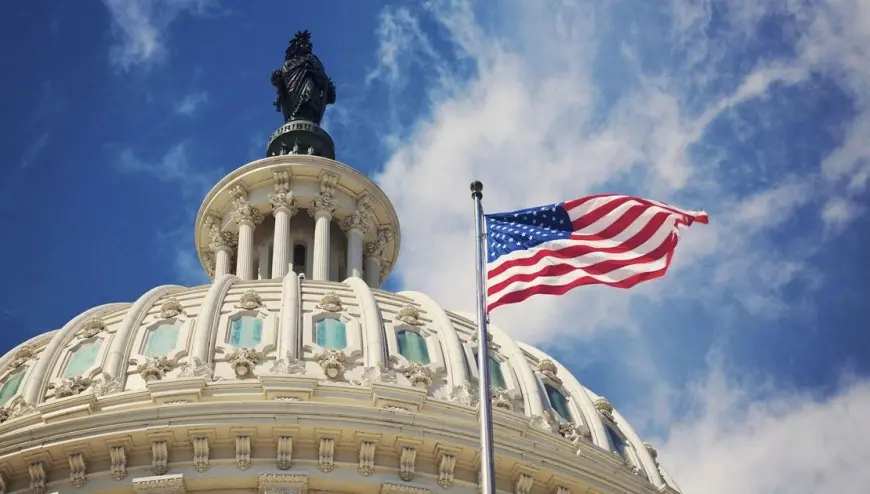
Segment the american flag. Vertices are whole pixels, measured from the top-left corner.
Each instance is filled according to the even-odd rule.
[[[641,282],[665,275],[677,244],[679,228],[690,226],[693,222],[708,223],[707,213],[687,211],[656,201],[623,195],[600,194],[554,204],[510,212],[486,215],[487,245],[486,281],[488,311],[499,306],[522,301],[536,294],[562,294],[576,287],[589,284],[602,284],[622,288],[629,288]]]

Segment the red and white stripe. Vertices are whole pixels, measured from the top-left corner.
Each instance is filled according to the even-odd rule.
[[[660,202],[625,195],[602,194],[569,201],[562,204],[572,222],[573,232],[569,238],[545,242],[531,249],[518,250],[502,256],[487,265],[487,298],[489,311],[499,306],[522,301],[536,294],[562,294],[576,287],[589,284],[603,284],[620,288],[629,288],[641,282],[663,276],[667,270],[678,241],[678,230],[695,222],[708,223],[707,213],[682,210]]]

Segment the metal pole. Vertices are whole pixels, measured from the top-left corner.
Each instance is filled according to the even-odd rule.
[[[480,422],[481,461],[480,484],[482,494],[495,494],[494,448],[493,443],[492,418],[492,404],[490,394],[490,378],[489,367],[486,295],[485,272],[486,241],[484,229],[484,216],[481,202],[483,185],[480,181],[475,181],[470,184],[474,203],[476,250],[477,312],[478,338],[478,358]]]

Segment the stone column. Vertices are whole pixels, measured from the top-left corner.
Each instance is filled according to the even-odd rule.
[[[308,213],[314,218],[315,222],[312,276],[313,280],[328,280],[330,271],[329,261],[330,257],[330,226],[334,210],[334,186],[338,176],[324,175],[321,179],[321,190],[314,199]]]
[[[263,218],[262,214],[248,202],[246,191],[240,186],[236,186],[232,191],[235,200],[236,210],[233,214],[233,219],[237,222],[239,229],[236,275],[243,280],[250,280],[254,279],[254,267],[253,263],[254,255],[254,246],[253,241],[255,225],[261,222]]]
[[[298,210],[293,193],[289,188],[289,171],[281,170],[273,173],[275,181],[275,192],[270,195],[270,201],[273,207],[273,214],[275,218],[275,224],[273,244],[273,257],[271,271],[271,278],[282,278],[289,272],[292,255],[292,247],[290,241],[290,221],[292,217]]]
[[[346,232],[347,238],[347,277],[356,277],[363,278],[363,245],[365,232],[367,228],[367,219],[364,212],[357,210],[342,220],[341,226],[342,230]]]
[[[214,255],[215,261],[214,277],[217,278],[231,272],[231,259],[233,251],[233,246],[236,245],[236,238],[231,232],[223,232],[221,228],[221,220],[215,216],[208,216],[206,219],[206,225],[209,229],[209,235],[210,239],[209,248]]]

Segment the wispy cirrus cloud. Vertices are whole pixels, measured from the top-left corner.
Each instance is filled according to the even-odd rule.
[[[673,474],[688,492],[815,492],[826,488],[855,493],[867,482],[860,474],[844,475],[834,460],[807,469],[816,480],[793,484],[789,473],[806,466],[798,448],[812,448],[821,438],[813,434],[781,455],[751,440],[753,434],[776,441],[789,430],[775,424],[780,419],[796,427],[812,417],[864,402],[867,387],[863,380],[830,396],[762,392],[755,388],[717,387],[718,377],[730,383],[734,369],[683,366],[686,359],[655,359],[651,344],[696,330],[707,336],[679,352],[705,355],[723,339],[807,312],[813,294],[827,283],[813,256],[860,214],[867,173],[864,142],[870,62],[864,6],[858,0],[840,0],[821,6],[803,2],[731,2],[721,9],[709,1],[635,5],[629,13],[617,3],[548,1],[534,7],[521,1],[497,4],[460,0],[431,0],[421,10],[405,6],[385,8],[378,33],[381,42],[368,83],[386,87],[398,105],[419,102],[419,92],[426,94],[422,110],[383,140],[391,155],[376,178],[391,198],[402,218],[403,250],[397,269],[405,288],[428,292],[447,307],[468,310],[474,301],[472,220],[467,184],[475,178],[485,182],[484,203],[488,211],[510,210],[603,191],[634,193],[710,212],[713,223],[685,232],[670,276],[627,292],[590,287],[559,297],[534,298],[517,307],[501,308],[491,317],[514,337],[563,352],[574,341],[571,361],[577,366],[592,352],[626,375],[617,405],[652,431],[679,419],[687,426],[665,434],[664,463],[673,455]],[[844,133],[814,155],[783,155],[806,120],[843,122]],[[857,116],[834,115],[811,102],[819,79],[851,99]],[[711,485],[690,470],[710,471],[725,461],[725,453],[742,456],[730,473],[739,480]],[[607,350],[595,345],[601,334],[618,331],[623,341]],[[833,458],[842,458],[851,451],[846,435],[843,444],[825,444]],[[408,67],[427,66],[435,77],[414,77]],[[790,112],[790,105],[775,106],[785,97],[810,105]],[[689,304],[696,309],[691,318],[675,317],[676,308]],[[685,388],[688,375],[705,376],[690,394]],[[852,429],[865,441],[870,438],[867,428]],[[769,27],[775,21],[783,26],[771,36]],[[438,29],[420,30],[428,22]],[[755,420],[771,429],[762,432]]]
[[[116,43],[110,47],[109,54],[112,65],[125,72],[135,66],[148,66],[162,60],[167,54],[168,27],[182,14],[200,16],[214,13],[218,7],[218,0],[102,0],[111,17],[111,26]]]
[[[194,115],[197,111],[201,109],[203,105],[207,103],[209,99],[207,92],[202,91],[191,93],[186,95],[176,104],[174,109],[175,113],[181,115],[189,117]]]

